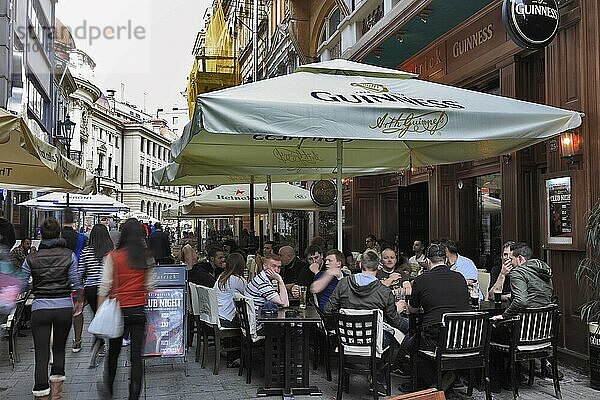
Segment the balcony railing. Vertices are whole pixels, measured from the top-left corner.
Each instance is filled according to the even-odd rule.
[[[383,18],[384,14],[384,10],[383,1],[368,15],[363,19],[362,24],[362,33],[363,35],[369,31],[377,22]]]

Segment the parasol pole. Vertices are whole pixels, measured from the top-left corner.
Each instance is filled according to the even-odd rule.
[[[268,206],[268,216],[267,229],[269,233],[269,240],[273,241],[273,230],[272,225],[273,218],[272,195],[272,186],[271,175],[267,175],[267,184]]]
[[[249,210],[250,218],[249,222],[250,238],[252,245],[255,245],[254,241],[255,239],[255,229],[254,218],[255,214],[254,187],[254,175],[251,175],[250,179],[249,192]]]
[[[336,187],[336,196],[337,204],[336,202],[337,216],[337,246],[339,251],[343,251],[342,248],[342,206],[343,202],[342,195],[342,176],[343,154],[343,143],[341,139],[337,139],[337,164]]]

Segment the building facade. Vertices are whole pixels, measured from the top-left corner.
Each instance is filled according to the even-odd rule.
[[[501,244],[508,239],[531,243],[535,256],[549,262],[553,269],[555,290],[562,310],[561,352],[582,360],[587,352],[587,328],[578,315],[584,296],[574,280],[577,263],[587,254],[584,234],[585,214],[600,196],[600,186],[596,178],[600,165],[595,155],[598,150],[599,103],[597,98],[600,64],[599,39],[599,2],[583,0],[560,0],[560,25],[555,39],[545,48],[538,50],[523,49],[512,41],[503,23],[500,0],[463,2],[374,0],[366,1],[324,2],[326,10],[341,9],[343,15],[336,31],[330,38],[313,48],[317,58],[332,59],[338,44],[343,58],[417,73],[423,79],[484,92],[581,111],[587,116],[579,129],[518,152],[495,158],[459,164],[402,169],[395,175],[353,178],[346,190],[348,233],[358,248],[368,232],[391,240],[397,235],[401,247],[407,251],[413,239],[450,237],[459,240],[462,253],[472,258],[480,268],[488,268],[498,261]],[[568,179],[570,200],[564,205],[553,203],[551,185],[557,180]],[[568,209],[558,227],[553,226],[555,206]],[[562,229],[567,239],[557,239],[555,229]]]

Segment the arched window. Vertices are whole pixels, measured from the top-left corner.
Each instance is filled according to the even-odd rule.
[[[152,213],[152,217],[155,218],[156,218],[157,205],[155,201],[153,204]]]
[[[146,209],[146,213],[149,217],[150,216],[151,210],[151,203],[149,202],[147,202]]]
[[[334,34],[338,27],[341,21],[341,16],[339,8],[335,7],[325,19],[323,23],[319,37],[319,46],[326,41]]]
[[[143,213],[145,209],[145,207],[144,209],[145,204],[144,200],[141,200],[140,211]]]
[[[158,214],[157,218],[160,220],[161,219],[161,215],[162,209],[163,208],[162,204],[159,203],[158,206]]]

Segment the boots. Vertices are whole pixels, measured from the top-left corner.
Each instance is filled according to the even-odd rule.
[[[33,400],[48,400],[50,399],[49,394],[50,396],[50,389],[45,389],[47,390],[32,390],[33,398]]]
[[[64,400],[64,385],[65,375],[51,375],[49,379],[50,389],[50,400]]]

